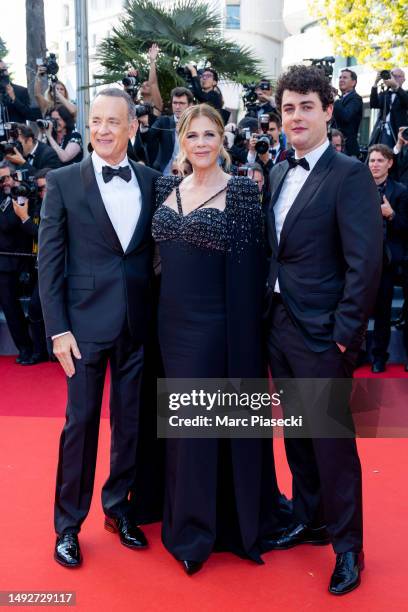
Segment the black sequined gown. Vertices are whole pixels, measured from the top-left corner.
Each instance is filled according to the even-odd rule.
[[[230,178],[226,194],[226,207],[224,211],[207,206],[185,215],[163,204],[180,179],[163,176],[157,183],[157,209],[153,217],[152,232],[160,251],[162,270],[161,290],[159,304],[159,338],[166,378],[224,378],[230,376],[262,377],[260,346],[261,295],[263,282],[262,263],[262,217],[256,185],[246,178]],[[164,545],[178,560],[205,561],[213,550],[227,550],[260,562],[262,534],[274,530],[279,522],[275,511],[280,501],[274,471],[270,440],[169,439],[167,443],[165,504],[162,534]]]

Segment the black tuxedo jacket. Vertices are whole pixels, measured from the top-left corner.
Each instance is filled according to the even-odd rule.
[[[39,286],[47,335],[52,336],[70,329],[78,341],[108,342],[118,337],[127,321],[131,333],[136,340],[142,342],[147,331],[150,312],[150,284],[152,272],[152,241],[150,229],[155,197],[155,180],[158,173],[140,164],[130,162],[138,180],[142,198],[141,213],[134,233],[126,252],[124,252],[104,206],[96,180],[91,157],[82,162],[50,172],[47,177],[47,192],[41,211],[41,220],[39,234]]]
[[[333,126],[340,130],[343,134],[345,138],[345,151],[347,155],[353,155],[358,156],[360,151],[358,141],[358,132],[362,118],[363,110],[363,101],[360,95],[356,91],[352,91],[347,95],[337,100],[334,105],[333,116]]]
[[[379,94],[376,86],[371,89],[370,100],[370,108],[375,108],[380,109],[379,111],[377,120],[373,130],[373,134],[377,130],[382,118],[382,111],[385,103],[386,107],[386,115],[390,111],[390,122],[395,138],[398,136],[398,131],[400,127],[408,125],[408,92],[399,87],[396,92],[396,96],[390,110],[391,99],[392,90],[388,90]]]
[[[176,126],[173,114],[172,116],[162,116],[157,119],[149,130],[143,137],[147,143],[151,143],[155,141],[159,142],[159,148],[157,156],[153,162],[152,167],[158,171],[163,172],[170,160],[174,151]]]
[[[278,244],[275,227],[274,208],[289,168],[287,160],[279,164],[271,170],[271,201],[267,216],[267,226],[271,255],[268,283],[271,292],[278,277],[282,299],[292,319],[303,335],[306,345],[315,352],[325,351],[335,341],[350,348],[360,346],[365,329],[367,319],[374,304],[381,274],[383,246],[383,230],[379,195],[369,169],[356,159],[337,153],[330,145],[314,167],[286,216]]]
[[[3,211],[0,210],[0,251],[9,252],[21,252],[22,250],[24,236],[21,231],[21,222],[15,213],[11,200],[10,198],[7,208]],[[17,270],[19,265],[19,259],[16,257],[5,255],[0,255],[0,272],[13,272]],[[0,194],[0,202],[3,201],[4,196]]]
[[[388,263],[399,263],[403,261],[408,251],[408,190],[406,186],[389,178],[386,183],[385,191],[385,195],[395,213],[393,219],[389,221],[384,220],[385,228],[385,247]]]

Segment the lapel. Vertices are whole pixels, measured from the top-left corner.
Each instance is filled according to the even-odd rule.
[[[136,176],[141,194],[141,209],[138,221],[136,225],[135,230],[126,251],[127,254],[136,248],[142,240],[146,230],[146,228],[149,223],[152,206],[151,205],[151,189],[142,175],[141,166],[131,160],[128,160]]]
[[[288,162],[284,161],[274,166],[271,172],[271,198],[269,212],[270,219],[268,221],[268,225],[270,228],[271,247],[275,253],[278,249],[278,243],[276,233],[276,229],[274,211],[274,207],[279,197],[284,181],[289,170]]]
[[[281,251],[287,236],[299,215],[314,195],[330,170],[330,163],[335,155],[335,152],[331,145],[329,145],[309,175],[293,203],[285,218],[281,232],[279,246],[279,251]]]
[[[101,232],[107,244],[114,250],[123,254],[123,249],[105,208],[96,180],[91,155],[80,164],[80,173],[86,196],[87,201],[95,220],[96,224]]]
[[[393,194],[395,189],[394,181],[388,178],[386,183],[385,194],[385,195],[387,199],[390,203],[393,198]]]

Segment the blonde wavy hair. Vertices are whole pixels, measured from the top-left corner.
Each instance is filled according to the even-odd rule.
[[[178,133],[180,150],[176,161],[180,168],[183,168],[186,161],[189,161],[187,157],[183,146],[183,142],[193,120],[200,117],[206,117],[212,122],[221,138],[221,145],[219,154],[224,163],[224,167],[227,171],[230,167],[231,161],[230,157],[224,146],[224,137],[225,133],[223,120],[219,112],[213,107],[207,104],[201,104],[188,107],[182,114],[177,125],[177,129]]]

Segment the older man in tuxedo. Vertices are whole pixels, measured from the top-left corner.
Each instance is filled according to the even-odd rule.
[[[41,216],[39,248],[39,284],[47,335],[53,339],[53,349],[67,376],[68,398],[66,423],[61,436],[55,503],[55,527],[57,534],[54,559],[66,567],[77,567],[83,561],[77,536],[89,510],[93,490],[102,395],[106,370],[109,362],[111,375],[110,417],[111,425],[111,450],[110,473],[101,493],[106,529],[119,534],[121,543],[129,548],[140,549],[148,545],[144,534],[131,518],[128,497],[135,477],[145,333],[149,326],[152,247],[150,224],[153,210],[155,171],[128,161],[126,153],[129,139],[133,138],[138,126],[132,101],[126,92],[111,88],[98,93],[92,105],[90,115],[92,155],[80,163],[53,171],[48,176],[48,188]]]
[[[333,90],[325,76],[315,67],[293,66],[278,81],[276,99],[282,111],[283,128],[294,150],[294,156],[275,166],[271,173],[271,204],[267,214],[268,236],[272,252],[268,280],[269,314],[268,350],[272,377],[280,379],[313,379],[308,387],[304,381],[297,386],[303,394],[306,388],[321,390],[316,379],[330,379],[336,389],[336,379],[346,379],[352,376],[370,309],[374,303],[380,279],[382,258],[382,226],[379,198],[375,184],[367,167],[355,159],[336,152],[329,144],[326,131],[333,111]],[[337,558],[329,589],[335,595],[346,593],[358,586],[363,563],[361,469],[353,432],[347,437],[333,436],[330,429],[322,432],[322,424],[332,425],[327,411],[336,408],[335,417],[346,423],[351,422],[347,398],[340,406],[336,395],[328,406],[314,401],[305,404],[310,430],[310,437],[285,439],[287,456],[293,478],[293,525],[285,533],[268,542],[271,549],[285,549],[304,543],[325,544],[331,541]]]

